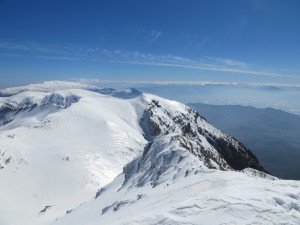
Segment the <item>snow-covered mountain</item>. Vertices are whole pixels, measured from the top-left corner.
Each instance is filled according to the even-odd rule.
[[[196,112],[183,104],[148,94],[138,95],[138,91],[129,89],[106,92],[99,88],[68,82],[49,82],[41,85],[2,90],[0,101],[0,181],[0,224],[48,224],[57,219],[54,224],[76,225],[89,224],[249,224],[285,223],[292,224],[300,220],[300,183],[295,181],[282,181],[268,174],[251,151],[238,141],[212,126]]]

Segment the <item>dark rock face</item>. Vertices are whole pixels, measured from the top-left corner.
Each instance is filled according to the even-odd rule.
[[[143,129],[145,134],[145,138],[148,140],[150,140],[154,137],[160,135],[162,131],[161,130],[159,125],[152,120],[151,119],[152,115],[153,117],[153,112],[150,111],[152,110],[149,110],[145,111],[142,118],[141,119],[140,124]]]
[[[233,169],[238,170],[242,170],[248,167],[268,173],[259,162],[256,156],[246,147],[241,143],[237,141],[238,145],[239,146],[235,146],[230,142],[225,141],[227,140],[221,139],[217,139],[213,140],[208,138],[208,140],[213,147],[218,151],[231,166]]]
[[[232,137],[213,127],[202,117],[195,111],[185,105],[184,110],[175,110],[153,99],[148,108],[145,110],[141,119],[140,124],[144,131],[146,140],[152,141],[159,137],[170,135],[170,142],[175,141],[179,141],[181,147],[185,149],[203,161],[208,168],[216,168],[216,163],[220,169],[225,170],[231,169],[236,170],[242,170],[249,167],[264,172],[268,173],[259,162],[255,155],[246,147],[241,143]],[[144,152],[147,152],[150,146],[146,146]]]

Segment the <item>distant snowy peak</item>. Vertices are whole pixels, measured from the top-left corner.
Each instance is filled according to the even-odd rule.
[[[113,89],[112,88],[111,93],[108,94],[114,97],[125,99],[129,99],[137,97],[143,93],[138,90],[134,88],[126,88],[124,89]]]
[[[136,89],[132,88],[122,89],[104,88],[99,86],[90,84],[84,82],[76,81],[78,82],[62,81],[48,81],[38,84],[32,84],[24,86],[8,88],[0,90],[0,97],[7,97],[19,94],[19,93],[28,92],[42,92],[47,93],[55,91],[62,90],[77,89],[86,90],[99,93],[106,95],[110,95],[115,97],[127,99],[136,97],[142,93]]]
[[[95,86],[84,84],[74,82],[54,81],[48,81],[38,84],[32,84],[24,86],[8,88],[0,90],[0,97],[6,97],[18,94],[24,92],[29,92],[27,91],[34,92],[51,92],[59,90],[75,89],[79,89],[88,90],[97,87]],[[99,88],[100,91],[103,88]]]

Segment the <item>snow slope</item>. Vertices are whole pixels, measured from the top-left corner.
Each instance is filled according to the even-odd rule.
[[[65,83],[48,82],[41,85],[4,90],[0,99],[0,224],[11,225],[25,224],[33,225],[49,224],[59,217],[54,224],[76,225],[89,224],[202,224],[248,224],[266,224],[267,219],[280,224],[287,220],[291,225],[299,219],[299,203],[300,195],[298,182],[278,180],[268,174],[249,149],[235,139],[212,126],[196,112],[183,104],[148,94],[143,94],[133,99],[139,93],[134,90],[111,90],[104,95],[97,89]],[[85,204],[84,201],[97,197]],[[250,217],[245,216],[250,213]]]

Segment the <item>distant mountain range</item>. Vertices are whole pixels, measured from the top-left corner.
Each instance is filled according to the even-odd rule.
[[[299,116],[276,109],[268,108],[261,109],[247,106],[231,105],[213,105],[197,103],[187,104],[200,113],[203,116],[212,124],[227,133],[233,136],[242,142],[254,152],[265,167],[270,173],[276,176],[287,179],[300,179],[300,116]]]

